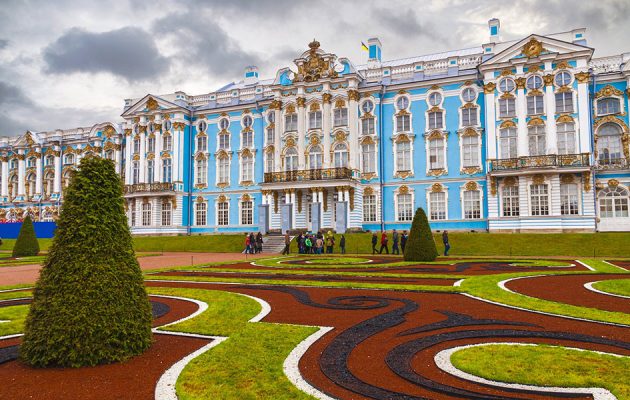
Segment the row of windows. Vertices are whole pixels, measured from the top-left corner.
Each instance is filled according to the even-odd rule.
[[[141,206],[141,217],[140,221],[137,221],[137,214],[136,209],[137,205],[135,204],[131,207],[130,216],[130,226],[138,226],[138,222],[140,222],[140,226],[154,226],[153,215],[153,205],[150,203],[143,203]],[[169,201],[163,201],[160,206],[160,226],[171,226],[173,222],[172,217],[172,203]]]
[[[172,135],[163,135],[162,138],[162,151],[172,151]],[[146,138],[146,143],[147,149],[146,151],[150,153],[155,152],[155,137],[150,136]],[[141,145],[140,137],[136,136],[133,140],[132,145],[132,149],[134,154],[140,153]]]
[[[550,215],[550,205],[549,186],[546,184],[535,184],[529,186],[529,194],[530,216],[546,216]],[[579,191],[578,184],[568,183],[560,185],[560,205],[561,215],[579,215]],[[502,214],[505,217],[517,217],[521,215],[520,206],[520,195],[518,186],[506,186],[502,188],[501,194]]]
[[[558,154],[576,154],[576,135],[574,123],[562,123],[557,125],[557,142]],[[528,126],[528,138],[529,156],[547,155],[546,127],[542,125]],[[517,129],[514,127],[500,129],[499,134],[499,145],[501,158],[506,159],[518,157],[517,145],[518,141]]]
[[[554,80],[556,86],[561,87],[568,86],[572,81],[572,74],[567,71],[561,71],[556,74]],[[500,80],[498,87],[500,92],[504,93],[508,93],[513,92],[516,87],[515,79],[507,77]],[[532,75],[527,78],[526,83],[526,87],[531,90],[538,89],[542,88],[543,84],[543,80],[541,76],[537,75]]]
[[[253,201],[240,201],[240,225],[253,225]],[[216,220],[218,226],[225,226],[229,225],[229,203],[226,201],[216,203]],[[207,214],[207,203],[203,202],[195,203],[195,226],[206,226],[208,221]]]
[[[162,182],[168,183],[172,182],[172,163],[171,159],[162,159]],[[153,183],[156,181],[155,176],[155,160],[146,160],[146,171],[145,182],[148,183]],[[140,183],[140,162],[135,160],[132,164],[132,184],[136,184]]]
[[[572,92],[555,93],[555,113],[574,113],[573,95]],[[498,100],[500,118],[512,118],[517,116],[516,99],[517,98],[510,97],[506,98],[502,98]],[[527,97],[527,115],[539,115],[545,113],[544,106],[544,95],[533,95]]]

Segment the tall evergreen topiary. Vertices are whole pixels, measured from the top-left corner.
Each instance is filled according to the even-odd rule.
[[[414,216],[408,240],[405,247],[404,256],[405,261],[433,261],[437,258],[438,254],[436,246],[425,212],[422,208],[418,208]]]
[[[93,157],[83,159],[64,195],[64,200],[52,245],[34,291],[34,297],[25,325],[25,333],[20,352],[21,359],[32,366],[90,366],[124,360],[145,351],[151,345],[151,309],[140,268],[135,256],[123,204],[121,180],[116,173],[112,161]]]
[[[14,246],[12,256],[15,257],[21,257],[36,256],[39,252],[40,249],[32,221],[29,215],[27,215],[23,222],[17,239]]]

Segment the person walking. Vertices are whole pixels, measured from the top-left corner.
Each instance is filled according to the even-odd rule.
[[[392,248],[392,254],[396,254],[398,255],[400,254],[399,245],[399,234],[396,229],[393,230],[392,239],[393,243]]]
[[[341,254],[345,254],[346,253],[345,246],[346,245],[345,240],[345,236],[342,234],[340,238],[339,247],[340,245],[340,250]]]
[[[301,233],[297,236],[296,240],[298,247],[298,252],[299,254],[303,254],[304,252],[304,237],[302,233]]]
[[[376,254],[378,252],[376,248],[376,247],[378,240],[376,232],[374,232],[372,236],[371,242],[372,244],[372,254]]]
[[[258,232],[257,236],[256,237],[256,253],[261,253],[263,249],[263,237],[261,232]]]
[[[311,254],[312,243],[311,236],[309,235],[307,235],[304,242],[305,242],[305,253],[307,254]]]
[[[407,233],[407,231],[403,231],[400,241],[402,253],[404,254],[406,243],[408,238]]]
[[[291,239],[287,230],[285,233],[285,247],[282,254],[286,254],[286,255],[290,254],[290,245]]]
[[[383,248],[386,252],[386,254],[389,254],[388,241],[387,233],[384,230],[381,235],[381,246],[379,252],[379,254],[382,254]]]
[[[444,246],[444,256],[448,256],[448,253],[451,247],[449,241],[448,232],[449,231],[445,230],[442,235],[442,239]]]
[[[244,253],[247,254],[250,252],[250,238],[248,233],[246,233],[245,242],[245,249]]]
[[[317,239],[316,240],[316,254],[322,254],[323,250],[324,242],[323,235],[318,235]]]
[[[249,235],[250,250],[250,254],[254,254],[255,252],[256,244],[256,240],[255,236],[253,232],[252,231]]]

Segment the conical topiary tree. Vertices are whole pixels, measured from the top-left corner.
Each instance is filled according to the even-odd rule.
[[[422,208],[418,208],[414,216],[408,240],[405,247],[404,256],[405,261],[433,261],[437,258],[438,254],[434,239],[424,210]]]
[[[93,157],[83,159],[64,195],[64,201],[58,221],[55,236],[34,291],[34,297],[25,325],[25,333],[20,351],[21,359],[32,366],[87,366],[124,360],[145,351],[151,345],[151,308],[143,282],[143,278],[135,255],[123,205],[121,180],[116,173],[112,161]]]
[[[39,245],[30,215],[27,215],[23,221],[19,234],[14,246],[12,254],[13,257],[21,257],[36,256],[40,251]]]

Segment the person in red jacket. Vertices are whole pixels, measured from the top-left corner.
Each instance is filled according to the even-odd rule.
[[[381,246],[379,252],[379,254],[382,254],[383,248],[386,252],[386,254],[389,254],[388,243],[388,239],[387,235],[385,231],[383,231],[381,237]]]

